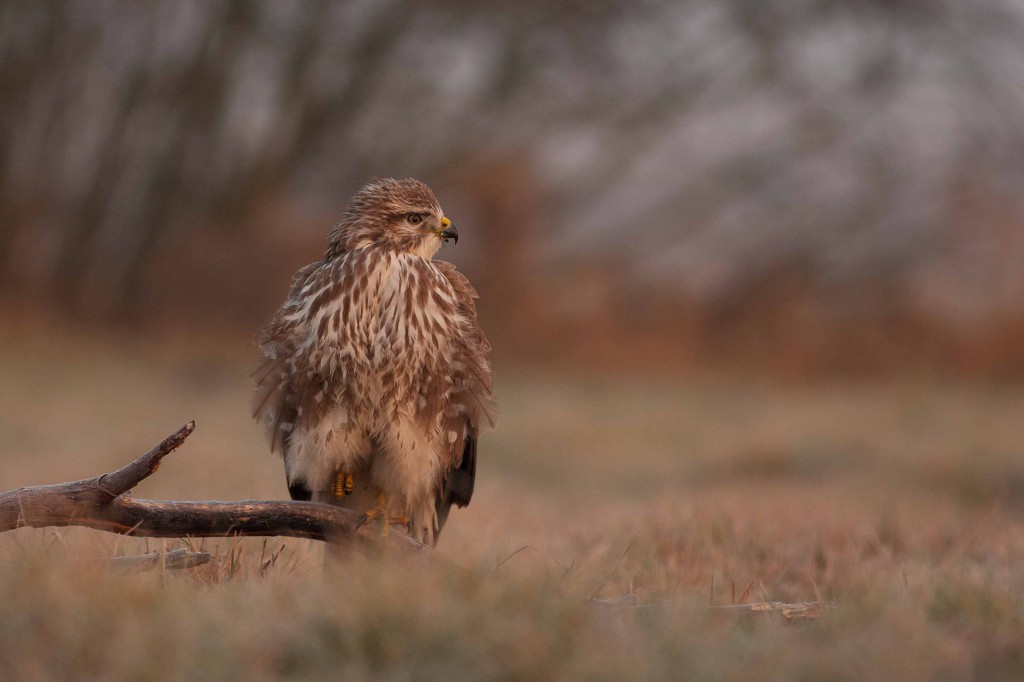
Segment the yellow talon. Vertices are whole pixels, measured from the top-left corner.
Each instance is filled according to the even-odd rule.
[[[381,491],[376,494],[376,505],[366,510],[363,516],[358,523],[359,528],[371,521],[377,519],[382,522],[379,531],[378,539],[389,536],[391,525],[409,526],[410,520],[407,515],[397,516],[389,516],[388,509],[389,502],[387,495]]]
[[[333,492],[336,499],[341,499],[345,496],[351,494],[354,488],[354,476],[351,474],[347,474],[339,470],[336,475],[333,487]]]
[[[389,536],[391,523],[395,521],[388,516],[388,500],[386,494],[382,491],[378,491],[376,498],[376,506],[367,510],[359,524],[360,527],[371,520],[380,518],[384,521],[380,531],[380,537]]]

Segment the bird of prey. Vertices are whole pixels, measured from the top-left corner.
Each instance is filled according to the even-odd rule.
[[[323,259],[298,270],[287,299],[258,339],[265,358],[254,374],[257,386],[253,414],[267,429],[273,450],[282,454],[289,491],[293,499],[324,501],[362,512],[386,533],[391,524],[404,525],[415,538],[434,544],[452,505],[467,506],[474,489],[478,437],[483,421],[493,424],[490,346],[480,327],[475,307],[476,291],[451,263],[432,259],[445,241],[458,241],[458,233],[428,186],[414,179],[380,179],[361,188],[351,200],[332,232]]]

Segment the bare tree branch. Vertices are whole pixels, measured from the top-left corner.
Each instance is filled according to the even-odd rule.
[[[155,472],[164,457],[180,446],[196,427],[194,421],[188,423],[148,452],[116,471],[88,479],[65,483],[21,488],[0,494],[0,533],[21,527],[80,526],[133,536],[162,537],[285,536],[314,539],[336,544],[344,544],[368,539],[358,533],[363,516],[353,511],[321,503],[288,501],[160,501],[133,498],[128,494],[131,488]],[[424,550],[424,545],[400,532],[387,535],[389,544]]]

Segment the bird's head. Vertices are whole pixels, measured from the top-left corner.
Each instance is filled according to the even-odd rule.
[[[458,234],[454,224],[445,216],[435,195],[424,183],[411,178],[398,180],[388,178],[376,180],[366,185],[355,194],[346,208],[342,218],[332,233],[326,257],[360,248],[371,246],[411,253],[430,259],[445,241],[451,239],[457,242]]]

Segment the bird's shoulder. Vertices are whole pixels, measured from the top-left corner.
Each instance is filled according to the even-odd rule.
[[[273,357],[277,354],[278,348],[293,336],[302,322],[299,312],[304,292],[308,285],[322,268],[323,263],[319,261],[307,265],[299,269],[293,276],[288,296],[279,308],[269,323],[264,326],[258,338],[258,343],[268,356]]]
[[[454,264],[444,261],[434,261],[434,265],[445,279],[452,290],[457,310],[463,322],[464,335],[473,347],[473,353],[478,356],[478,362],[485,362],[486,356],[490,351],[491,347],[480,325],[475,302],[480,296],[467,277],[456,268]],[[489,375],[489,369],[485,373]]]
[[[432,261],[435,268],[446,280],[453,290],[458,301],[468,301],[472,306],[472,302],[480,296],[477,291],[473,286],[467,277],[457,269],[455,265],[449,262],[441,260]]]
[[[293,276],[288,295],[269,323],[264,327],[259,338],[259,345],[266,350],[289,343],[293,343],[308,333],[310,312],[317,304],[317,299],[325,299],[332,289],[354,277],[353,271],[366,260],[361,255],[353,252],[335,254],[333,257],[311,263],[299,269]]]
[[[478,293],[464,274],[458,271],[454,264],[443,260],[425,259],[410,254],[403,260],[403,267],[415,273],[416,277],[410,278],[415,286],[434,291],[447,301],[453,312],[463,313],[475,310],[474,300],[478,298]]]

